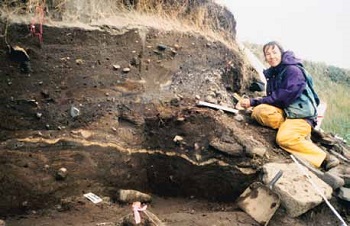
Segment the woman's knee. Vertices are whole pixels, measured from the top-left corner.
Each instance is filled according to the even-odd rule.
[[[255,107],[254,108],[252,114],[252,119],[253,117],[256,121],[265,126],[271,127],[271,128],[275,129],[279,128],[280,124],[285,120],[284,118],[283,111],[280,109],[276,107],[270,105],[264,104],[262,104]]]
[[[269,111],[270,110],[266,110],[270,107],[269,106],[265,104],[260,104],[262,105],[259,105],[253,108],[252,117],[256,119],[257,118],[262,117],[260,116],[267,115]]]
[[[287,133],[282,131],[278,131],[278,132],[276,136],[276,143],[281,147],[288,147],[292,144],[296,142],[297,139],[298,141],[298,137],[292,134],[287,132]]]

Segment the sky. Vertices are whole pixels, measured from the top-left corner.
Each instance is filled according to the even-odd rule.
[[[250,0],[221,0],[234,15],[237,23],[237,37],[239,41],[246,41],[258,44],[264,44],[269,41],[274,40],[279,42],[287,50],[292,50],[298,58],[319,62],[323,62],[329,65],[350,69],[350,0]]]

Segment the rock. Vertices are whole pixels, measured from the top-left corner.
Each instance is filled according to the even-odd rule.
[[[338,195],[339,198],[346,201],[350,202],[350,188],[343,187],[341,188],[340,189]]]
[[[210,103],[217,104],[218,102],[217,101],[213,96],[209,95],[205,97],[205,101]]]
[[[251,157],[253,157],[256,155],[263,157],[265,154],[267,150],[265,146],[264,146],[259,142],[252,137],[248,137],[244,142],[245,150],[246,154]]]
[[[209,145],[213,148],[219,151],[227,154],[231,156],[234,156],[238,157],[243,155],[244,154],[242,146],[236,143],[230,143],[222,141],[218,139],[213,139],[215,140],[210,141]]]
[[[121,66],[116,64],[114,66],[113,64],[113,69],[118,70],[122,67]]]
[[[66,197],[68,198],[63,198],[60,200],[60,204],[56,206],[56,209],[58,209],[58,211],[66,211],[71,209],[74,205],[74,201],[72,197]]]
[[[246,152],[248,155],[249,156],[254,157],[254,155],[256,155],[262,157],[264,156],[267,150],[266,147],[254,147],[248,146],[248,148],[246,148]]]
[[[131,65],[134,66],[138,66],[140,63],[140,61],[138,57],[133,57],[131,61],[130,62]]]
[[[171,52],[174,57],[177,53],[177,51],[175,49],[171,49]]]
[[[337,175],[329,172],[326,172],[320,175],[315,175],[317,176],[326,183],[330,186],[335,190],[343,186],[344,186],[345,182],[344,179],[343,179]]]
[[[43,90],[39,93],[45,98],[49,98],[50,96],[49,91],[47,90]]]
[[[322,180],[330,186],[335,190],[343,186],[344,186],[345,182],[343,178],[340,176],[344,176],[343,174],[342,167],[343,166],[339,165],[326,172],[325,173],[311,165],[309,162],[302,160],[302,159],[295,156],[296,159],[304,166],[319,178]]]
[[[333,168],[326,172],[335,175],[342,178],[344,181],[344,186],[346,187],[350,187],[350,167],[344,164],[341,164],[336,167]]]
[[[196,153],[195,156],[196,161],[199,162],[202,160],[202,156],[200,154]]]
[[[176,107],[180,106],[180,100],[181,102],[180,98],[176,97],[178,98],[172,98],[170,101],[171,106],[176,106]]]
[[[165,46],[167,45],[159,44],[157,47],[158,50],[163,51],[167,49],[169,47]]]
[[[80,110],[77,108],[73,106],[72,106],[70,110],[70,113],[71,117],[75,118],[80,115]]]
[[[29,204],[28,201],[24,201],[23,203],[22,201],[22,207],[28,207]]]
[[[240,114],[238,114],[234,116],[234,119],[239,122],[240,122],[244,121],[244,117]]]
[[[198,143],[194,143],[194,150],[196,151],[200,151],[201,149],[200,145]]]
[[[119,119],[125,120],[135,125],[140,126],[144,124],[145,122],[145,120],[141,114],[135,111],[133,111],[126,109],[120,109],[119,114]]]
[[[118,223],[120,224],[117,223],[117,224],[113,222],[103,222],[101,223],[97,223],[96,226],[114,226],[119,225],[123,223],[125,222]]]
[[[154,53],[161,56],[163,54],[157,50],[153,50],[153,54]]]
[[[180,142],[184,140],[184,138],[180,136],[176,135],[173,140],[173,141],[177,143],[178,142]]]
[[[125,190],[121,189],[118,191],[117,198],[120,202],[126,203],[130,203],[138,201],[142,203],[149,202],[151,202],[152,199],[150,195],[134,190]]]
[[[127,67],[123,69],[123,72],[126,73],[130,72],[131,69]]]
[[[213,90],[209,92],[208,91],[208,95],[212,97],[217,97],[216,92],[217,91]]]
[[[36,116],[39,120],[42,116],[42,113],[38,112],[37,111]]]
[[[181,47],[177,44],[175,44],[174,47],[175,50],[179,50]]]
[[[181,122],[185,121],[185,118],[183,117],[178,117],[176,120],[180,122]]]
[[[63,57],[59,59],[62,61],[66,61],[70,60],[70,57]]]
[[[28,76],[29,78],[30,76],[29,72],[30,73],[34,71],[32,70],[30,61],[27,61],[20,63],[20,71],[23,73],[28,74]]]
[[[319,194],[308,180],[306,176],[303,174],[295,163],[286,164],[280,163],[268,163],[263,166],[264,175],[262,180],[267,184],[274,177],[279,170],[283,171],[282,177],[278,180],[273,189],[280,196],[282,205],[286,210],[287,214],[292,217],[297,217],[317,206],[324,201]],[[321,180],[309,170],[305,168],[314,183],[318,186],[328,200],[332,197],[332,188],[327,184]]]
[[[67,177],[68,173],[67,169],[65,168],[60,168],[56,173],[56,180],[63,180]]]
[[[71,131],[71,135],[75,137],[81,137],[85,139],[90,138],[92,136],[92,132],[91,132],[87,130],[79,129],[81,130],[73,130]]]
[[[76,59],[76,61],[75,61],[77,65],[80,65],[84,63],[84,61],[83,60],[79,58],[80,59]]]

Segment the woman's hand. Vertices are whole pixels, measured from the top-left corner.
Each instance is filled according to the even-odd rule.
[[[246,108],[247,108],[251,107],[250,102],[251,101],[247,98],[242,98],[240,101],[240,103],[241,107]]]

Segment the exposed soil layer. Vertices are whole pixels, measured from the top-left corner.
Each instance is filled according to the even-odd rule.
[[[104,225],[112,225],[131,212],[131,205],[118,202],[118,189],[135,189],[152,195],[153,199],[148,205],[150,210],[168,225],[257,225],[250,217],[236,207],[235,200],[249,184],[258,179],[261,166],[268,161],[286,161],[287,154],[275,145],[275,131],[259,126],[243,113],[240,121],[232,114],[196,106],[198,96],[203,100],[209,97],[219,104],[233,106],[232,92],[242,93],[246,90],[247,82],[252,77],[239,52],[228,48],[221,43],[209,41],[201,35],[159,31],[154,29],[133,29],[124,31],[108,27],[92,30],[69,28],[45,27],[44,43],[39,45],[38,40],[28,35],[28,30],[25,25],[10,25],[8,33],[10,44],[25,47],[31,58],[32,73],[28,74],[21,73],[17,63],[10,61],[6,54],[6,45],[1,43],[0,82],[0,125],[1,129],[0,176],[0,215],[10,225]],[[334,217],[324,204],[297,219],[289,218],[281,207],[271,221],[271,225],[326,225],[334,223]],[[264,147],[268,150],[265,157],[251,156],[248,149],[253,146]],[[82,196],[90,191],[105,199],[102,203],[93,204]],[[68,173],[64,178],[57,178],[57,171],[64,166]],[[231,152],[223,151],[222,145],[229,145]]]

